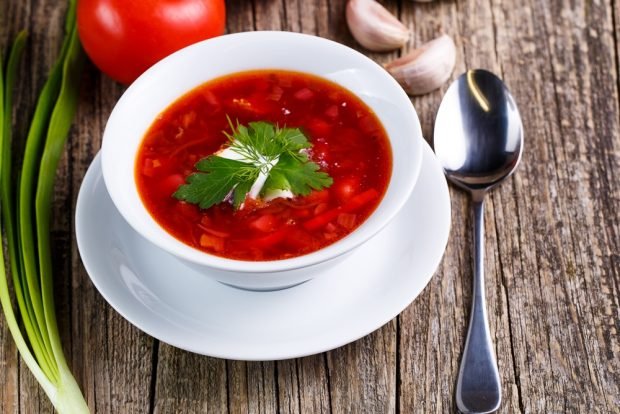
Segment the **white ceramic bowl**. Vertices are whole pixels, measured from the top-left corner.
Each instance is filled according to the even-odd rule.
[[[201,269],[204,274],[225,283],[250,289],[267,290],[295,285],[320,273],[320,269],[371,238],[392,220],[410,196],[419,174],[422,157],[422,135],[417,115],[409,99],[402,89],[383,68],[359,52],[335,42],[314,36],[285,32],[247,32],[218,37],[189,46],[160,61],[141,76],[128,88],[114,108],[105,129],[102,147],[102,165],[105,184],[115,205],[126,220],[139,234],[165,251],[179,258],[184,264]],[[158,115],[177,99],[192,89],[214,78],[233,73],[253,69],[278,69],[299,71],[317,75],[341,85],[354,93],[372,109],[381,121],[389,137],[393,154],[393,172],[386,194],[374,213],[357,229],[341,240],[316,252],[286,260],[254,262],[227,259],[202,252],[183,243],[166,232],[151,216],[141,201],[134,178],[136,153],[146,132]]]

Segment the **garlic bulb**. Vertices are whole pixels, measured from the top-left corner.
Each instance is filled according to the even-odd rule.
[[[401,47],[410,39],[410,33],[407,27],[403,25],[400,21],[379,3],[374,0],[349,0],[346,9],[346,20],[353,37],[363,46],[368,49],[374,51],[387,51],[396,49]]]
[[[451,37],[445,34],[424,44],[420,47],[411,51],[406,55],[387,64],[385,67],[400,84],[409,95],[421,95],[432,91],[438,88],[448,80],[454,68],[456,60],[456,47]]]

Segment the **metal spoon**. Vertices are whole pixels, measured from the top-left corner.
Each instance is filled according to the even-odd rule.
[[[498,409],[501,402],[501,385],[487,319],[484,282],[484,196],[489,190],[511,174],[516,168],[521,158],[523,143],[523,129],[519,112],[512,96],[502,81],[496,75],[484,70],[470,70],[459,77],[449,88],[439,108],[435,124],[434,141],[435,152],[449,180],[470,193],[472,199],[474,240],[473,292],[469,327],[457,383],[456,396],[457,408],[464,413],[490,413]]]

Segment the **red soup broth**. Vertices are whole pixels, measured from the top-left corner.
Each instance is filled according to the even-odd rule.
[[[276,70],[266,70],[237,73],[210,81],[194,89],[176,101],[158,116],[146,134],[137,154],[135,176],[142,201],[154,219],[169,233],[187,245],[211,254],[232,259],[255,261],[279,260],[311,253],[342,239],[363,223],[376,208],[386,191],[392,170],[391,148],[385,130],[371,109],[352,93],[338,85],[318,77],[302,73]],[[245,125],[253,121],[266,121],[282,126],[301,129],[313,145],[309,157],[334,179],[330,187],[303,197],[289,199],[279,198],[266,203],[247,199],[242,208],[235,211],[231,204],[224,202],[206,209],[175,199],[172,195],[191,173],[196,172],[195,163],[221,149],[227,141],[223,131],[231,132],[227,118]]]

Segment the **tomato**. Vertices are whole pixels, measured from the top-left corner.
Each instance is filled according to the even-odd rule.
[[[177,173],[169,176],[162,180],[161,185],[161,191],[166,195],[171,195],[183,184],[185,184],[185,179],[183,175]]]
[[[354,177],[344,177],[334,183],[332,190],[338,200],[343,203],[347,201],[357,193],[359,189],[360,183],[358,178]]]
[[[278,224],[276,219],[273,214],[266,214],[261,216],[257,219],[249,223],[249,227],[258,230],[262,232],[270,232],[274,230]]]
[[[170,54],[186,46],[202,40],[223,34],[225,27],[225,4],[223,0],[79,0],[77,7],[77,19],[79,35],[85,50],[91,59],[98,68],[112,78],[126,84],[133,82],[138,76],[155,63]]]

